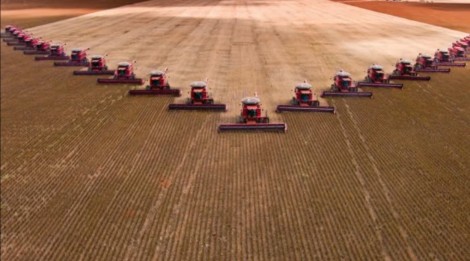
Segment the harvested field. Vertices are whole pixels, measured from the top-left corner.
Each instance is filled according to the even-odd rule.
[[[369,63],[382,63],[389,72],[398,57],[414,58],[418,52],[430,52],[447,46],[465,33],[399,18],[325,0],[267,1],[166,0],[146,2],[90,14],[29,29],[45,38],[67,42],[67,47],[92,47],[92,53],[108,53],[111,65],[122,60],[138,59],[137,74],[144,77],[151,69],[169,67],[172,85],[188,92],[190,81],[208,78],[215,100],[229,104],[228,113],[166,111],[168,104],[186,98],[154,97],[128,97],[129,86],[97,86],[95,77],[72,77],[73,68],[53,68],[49,62],[37,63],[2,44],[1,111],[1,182],[2,258],[9,260],[36,258],[50,260],[98,259],[159,260],[295,259],[308,260],[424,259],[461,260],[470,255],[468,183],[470,151],[468,102],[470,82],[469,68],[454,68],[449,75],[432,75],[432,82],[407,82],[403,90],[373,89],[374,99],[323,99],[321,103],[337,106],[337,114],[274,113],[275,105],[289,102],[295,82],[308,79],[319,93],[329,87],[333,73],[340,67],[350,71],[357,80],[362,79]],[[240,98],[258,92],[272,120],[287,122],[288,133],[216,133],[217,123],[234,121],[239,111]],[[383,22],[383,29],[371,37],[378,21]]]

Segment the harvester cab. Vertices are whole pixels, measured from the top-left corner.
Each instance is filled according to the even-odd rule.
[[[211,104],[215,101],[211,98],[210,98],[207,92],[207,83],[203,81],[197,81],[192,83],[191,84],[190,103],[195,104]]]
[[[439,63],[450,62],[450,56],[448,51],[437,49],[434,56],[435,61]]]
[[[384,82],[385,76],[385,74],[382,66],[375,64],[369,67],[367,72],[366,81],[376,83],[380,82],[380,83]]]
[[[347,72],[340,70],[335,74],[334,78],[334,82],[332,86],[333,89],[341,91],[345,91],[349,92],[349,91],[353,92],[358,90],[356,86],[352,80],[351,75]]]
[[[87,52],[85,52],[89,49],[73,49],[71,52],[71,61],[78,62],[86,61],[87,59]]]
[[[313,93],[311,89],[312,89],[312,85],[311,85],[305,81],[305,82],[297,84],[294,91],[296,95],[292,98],[292,102],[294,105],[305,106],[319,106],[319,101],[315,98]]]
[[[51,44],[49,49],[51,57],[52,56],[65,56],[65,53],[63,45],[57,44]]]
[[[400,61],[396,63],[396,71],[399,72],[399,75],[412,75],[410,76],[416,75],[416,74],[413,69],[410,61],[406,60],[400,60]]]
[[[89,69],[93,71],[98,71],[107,70],[108,68],[106,64],[106,61],[104,56],[100,55],[93,55],[91,58],[90,68]]]
[[[424,54],[419,54],[416,59],[415,70],[420,69],[432,68],[434,67],[433,65],[434,61],[431,56]]]
[[[256,97],[247,97],[242,100],[242,108],[240,118],[240,122],[241,122],[249,124],[264,123],[269,123],[269,119],[266,115],[264,118],[261,114],[262,110],[260,105],[260,99]]]
[[[168,79],[166,72],[168,71],[167,67],[164,71],[157,70],[151,71],[149,79],[149,84],[148,88],[151,89],[156,89],[169,88],[169,84]]]
[[[134,68],[133,63],[125,62],[120,62],[115,72],[115,77],[118,79],[129,79],[134,78]]]

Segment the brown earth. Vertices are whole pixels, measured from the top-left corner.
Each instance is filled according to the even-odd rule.
[[[399,2],[373,1],[338,0],[334,1],[345,3],[354,6],[374,11],[388,14],[438,26],[441,26],[452,29],[470,33],[470,4],[434,3]]]
[[[367,65],[376,60],[389,69],[397,57],[411,57],[421,50],[430,51],[458,37],[462,33],[360,10],[357,17],[345,16],[355,8],[325,1],[259,1],[169,0],[147,2],[138,7],[107,11],[30,29],[39,35],[73,44],[92,45],[98,52],[111,51],[111,63],[130,57],[138,57],[138,74],[144,76],[152,66],[170,66],[171,83],[188,91],[188,82],[209,76],[215,100],[230,104],[227,113],[168,112],[166,108],[174,99],[167,97],[127,97],[128,86],[97,86],[95,77],[72,77],[72,68],[53,68],[49,62],[37,63],[2,44],[1,57],[1,181],[2,259],[11,260],[32,258],[54,260],[95,259],[162,260],[293,259],[310,260],[423,259],[460,260],[470,255],[468,233],[470,140],[468,136],[470,69],[454,69],[449,75],[434,75],[431,82],[407,83],[403,90],[374,90],[374,99],[330,99],[321,101],[337,107],[337,114],[274,114],[274,105],[288,102],[294,82],[307,79],[320,91],[327,88],[335,68],[344,67],[360,80]],[[239,97],[258,91],[271,118],[288,123],[288,133],[216,133],[217,124],[234,120],[239,109]],[[385,21],[386,30],[378,37],[361,42],[365,32],[375,27],[375,21]],[[118,29],[129,33],[106,39],[122,21],[129,21]],[[393,33],[418,33],[411,43]],[[85,35],[72,35],[67,29],[84,29]],[[134,40],[141,35],[148,35],[148,39]],[[99,29],[91,26],[98,21]]]

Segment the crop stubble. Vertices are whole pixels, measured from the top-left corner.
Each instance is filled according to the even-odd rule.
[[[2,60],[2,108],[2,254],[7,258],[34,256],[45,259],[108,259],[125,257],[131,259],[271,259],[275,258],[318,259],[349,257],[360,259],[389,257],[394,259],[436,257],[444,260],[467,256],[468,224],[465,215],[468,209],[466,181],[468,169],[468,94],[460,90],[468,84],[468,69],[456,69],[449,75],[434,77],[432,83],[407,83],[403,90],[374,90],[374,99],[339,99],[329,102],[338,108],[338,115],[286,113],[272,117],[289,123],[289,133],[216,134],[215,128],[220,121],[233,121],[238,111],[240,94],[257,91],[269,113],[277,103],[286,103],[291,95],[292,84],[304,78],[310,79],[318,91],[329,86],[332,70],[341,65],[360,78],[370,61],[370,56],[356,55],[354,61],[336,48],[342,34],[357,39],[356,33],[372,29],[373,25],[362,30],[346,25],[329,30],[323,25],[301,25],[320,12],[306,2],[269,2],[256,4],[240,1],[225,2],[199,1],[196,5],[204,8],[204,17],[189,19],[196,9],[189,8],[179,17],[151,17],[137,14],[116,18],[108,25],[103,17],[101,29],[109,31],[112,24],[121,24],[126,31],[132,27],[122,22],[137,18],[143,30],[155,30],[161,39],[130,42],[122,38],[104,41],[103,34],[86,24],[87,32],[96,37],[85,40],[67,34],[64,40],[110,52],[112,62],[129,57],[136,58],[141,76],[153,66],[170,66],[172,84],[187,90],[187,83],[208,76],[216,100],[229,103],[229,112],[221,115],[202,112],[167,112],[166,107],[172,98],[126,97],[127,87],[97,86],[92,79],[72,79],[69,69],[31,67],[26,65],[31,59],[21,56],[12,60]],[[35,82],[34,77],[9,77],[23,67],[30,75],[44,75],[44,81]],[[46,32],[62,40],[61,28]],[[419,41],[410,47],[414,55],[424,44]],[[331,3],[321,2],[320,6],[327,15]],[[393,63],[395,58],[386,54],[382,61]],[[69,22],[66,28],[77,31],[79,26]],[[98,47],[105,42],[114,42],[111,48]],[[219,19],[228,11],[234,19]],[[128,34],[135,38],[140,33],[131,30]],[[23,88],[13,88],[17,79]],[[129,50],[121,46],[126,43],[132,44]]]

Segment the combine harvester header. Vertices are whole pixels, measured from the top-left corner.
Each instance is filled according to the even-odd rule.
[[[312,85],[311,85],[305,81],[302,83],[297,84],[294,91],[295,95],[292,99],[290,105],[278,105],[276,112],[292,111],[315,112],[326,112],[335,113],[335,108],[328,106],[320,106],[320,102],[316,99],[315,95],[312,91]]]
[[[287,129],[287,124],[283,123],[270,123],[269,117],[266,115],[262,117],[262,111],[259,97],[247,97],[242,100],[242,109],[237,123],[221,124],[219,125],[218,130],[222,132],[229,131],[247,131],[251,130],[274,131],[281,131],[285,132]]]

